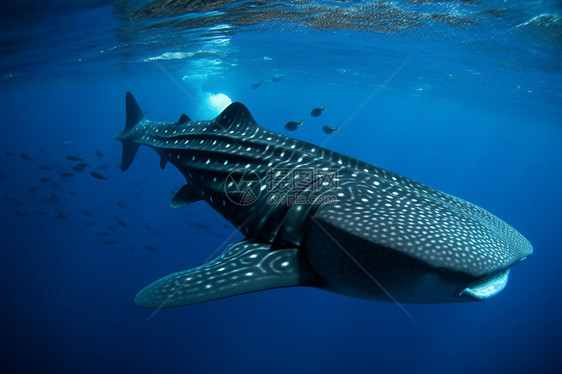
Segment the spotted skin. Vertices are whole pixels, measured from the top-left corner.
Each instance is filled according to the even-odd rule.
[[[204,200],[242,232],[248,240],[231,246],[217,260],[194,269],[170,275],[150,285],[139,293],[136,300],[139,305],[152,308],[186,305],[269,288],[302,285],[308,285],[351,296],[384,301],[390,300],[389,294],[399,297],[400,301],[418,303],[472,301],[462,290],[483,280],[493,283],[494,276],[533,253],[531,244],[513,228],[485,210],[466,201],[438,191],[397,174],[317,146],[266,130],[257,124],[245,106],[235,102],[216,118],[206,121],[193,121],[184,115],[176,122],[153,122],[146,119],[131,94],[127,93],[127,122],[125,130],[116,137],[124,146],[122,169],[129,168],[139,145],[148,145],[160,155],[162,168],[170,162],[185,176],[190,201]],[[272,186],[267,184],[268,173],[273,169],[294,170],[298,168],[310,168],[316,170],[337,170],[336,202],[310,207],[271,202],[272,196],[285,193],[281,181]],[[248,183],[256,198],[249,204],[234,202],[230,197],[236,190],[238,181],[250,173],[255,177]],[[291,241],[280,246],[278,236],[292,230]],[[266,265],[276,262],[279,257],[288,267],[281,268]]]
[[[195,268],[171,274],[157,281],[137,294],[135,301],[138,305],[148,308],[155,308],[190,304],[219,299],[233,295],[267,289],[302,285],[304,283],[313,283],[316,279],[305,262],[298,258],[299,254],[297,248],[288,248],[281,251],[271,251],[268,245],[247,240],[230,245],[219,258]]]
[[[466,272],[477,277],[493,271],[500,267],[507,267],[521,254],[529,250],[529,243],[515,229],[483,209],[462,199],[434,190],[405,178],[378,168],[371,167],[359,171],[341,170],[341,191],[337,194],[341,199],[336,205],[327,205],[316,214],[318,218],[344,231],[423,260],[433,266]]]

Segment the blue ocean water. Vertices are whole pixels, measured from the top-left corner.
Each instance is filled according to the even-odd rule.
[[[0,139],[0,213],[1,227],[0,276],[2,333],[0,363],[3,373],[185,372],[306,373],[431,373],[557,372],[561,369],[560,276],[562,261],[559,236],[562,218],[562,7],[558,1],[294,1],[54,1],[47,3],[35,0],[1,4],[0,115],[3,133]],[[156,312],[137,307],[132,300],[139,290],[160,276],[199,265],[218,249],[243,238],[230,224],[202,201],[177,210],[168,205],[185,180],[170,164],[162,171],[155,153],[142,147],[129,171],[120,172],[121,145],[111,138],[125,127],[125,91],[132,91],[149,119],[173,122],[184,112],[194,119],[208,119],[220,112],[227,99],[243,102],[264,128],[311,142],[390,170],[482,206],[519,230],[534,246],[534,255],[513,269],[507,288],[494,298],[478,303],[404,305],[412,319],[394,304],[360,300],[309,288],[277,289]],[[304,119],[304,125],[292,134],[282,129],[286,121]],[[322,132],[323,125],[341,128],[332,138]],[[328,108],[318,119],[310,117],[311,108]]]

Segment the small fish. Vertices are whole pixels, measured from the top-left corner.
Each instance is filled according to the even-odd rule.
[[[274,83],[278,82],[284,77],[281,75],[274,75],[276,76],[272,77],[271,82]]]
[[[158,248],[148,245],[144,245],[145,249],[146,249],[150,251],[158,251]]]
[[[299,125],[302,126],[303,124],[304,119],[299,122],[295,121],[290,121],[285,124],[284,128],[289,131],[296,131]]]
[[[121,208],[126,208],[126,205],[123,203],[119,201],[118,200],[117,205]]]
[[[108,164],[103,164],[99,166],[98,169],[103,169],[101,170],[109,168],[111,166]]]
[[[339,131],[338,128],[332,128],[326,125],[324,125],[322,129],[324,132],[325,133],[329,135],[331,134]]]
[[[102,243],[105,245],[111,245],[116,244],[120,241],[116,240],[107,240]]]
[[[84,170],[89,165],[85,163],[81,163],[76,165],[75,165],[71,168],[76,172],[80,172]]]
[[[25,153],[20,153],[20,158],[27,161],[31,161],[32,159],[32,157]]]
[[[61,200],[59,196],[55,193],[53,192],[51,193],[50,202],[56,204],[57,204],[61,202]]]
[[[315,107],[311,112],[311,116],[313,117],[317,117],[321,115],[322,113],[322,112],[326,111],[326,107],[322,108],[318,107]]]
[[[104,157],[104,155],[101,151],[97,150],[96,152],[95,150],[95,155],[99,157]]]
[[[82,197],[74,190],[69,190],[68,193],[73,196],[80,197]]]
[[[107,178],[99,173],[98,173],[94,171],[90,172],[90,175],[95,178],[101,180],[107,180]]]
[[[6,179],[9,177],[7,175],[1,174],[0,175],[0,180]]]
[[[45,183],[51,180],[51,177],[44,177],[40,179],[40,181],[41,183]]]
[[[50,164],[42,164],[37,166],[38,169],[46,171],[46,170],[50,170],[54,168],[54,166]]]
[[[147,224],[145,224],[145,228],[146,227],[148,231],[152,232],[154,234],[159,235],[159,233],[153,228]]]
[[[40,216],[45,215],[48,213],[42,210],[37,210],[34,212],[38,215],[42,215]]]
[[[113,232],[115,231],[115,227],[114,227],[110,225],[105,226],[107,227],[107,229]]]
[[[128,227],[128,225],[120,219],[116,217],[115,216],[116,221],[120,226],[124,227]]]
[[[77,155],[67,155],[66,158],[71,161],[82,161],[83,159],[83,158]]]
[[[11,157],[16,153],[9,151],[5,152],[4,151],[4,156],[7,157]]]
[[[74,176],[74,173],[70,172],[63,172],[59,173],[60,176],[64,178],[68,178]]]
[[[59,211],[58,211],[55,217],[56,219],[61,220],[67,220],[68,218],[69,217],[65,214]]]
[[[260,81],[260,82],[252,84],[252,89],[256,89],[260,87],[263,82],[264,81]]]
[[[6,196],[5,199],[6,200],[10,202],[16,207],[21,207],[25,205],[23,201],[19,200],[19,199],[8,196]]]
[[[198,229],[212,233],[213,233],[213,227],[210,225],[203,223],[198,222],[195,222],[191,223],[191,226]]]
[[[97,231],[96,230],[95,235],[102,236],[110,236],[110,233],[103,231]]]
[[[68,145],[73,143],[73,140],[67,140],[63,142],[63,145]]]
[[[131,246],[128,246],[128,249],[134,252],[138,252],[138,251],[135,247]]]
[[[91,212],[85,209],[84,209],[80,211],[82,212],[81,213],[85,215],[86,216],[91,217],[93,216]]]
[[[27,191],[28,194],[31,194],[37,191],[40,188],[37,186],[32,186],[28,188]]]
[[[19,210],[15,210],[14,213],[15,215],[23,217],[27,216],[28,215],[23,212]]]
[[[97,224],[97,222],[95,221],[90,221],[86,223],[85,222],[85,226],[93,226]]]

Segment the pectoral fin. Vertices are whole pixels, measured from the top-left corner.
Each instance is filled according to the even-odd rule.
[[[208,263],[192,269],[171,274],[151,284],[139,292],[135,299],[137,305],[147,308],[159,308],[174,307],[204,302],[261,290],[284,287],[308,285],[312,286],[318,283],[318,277],[310,268],[300,251],[295,248],[271,251],[270,245],[247,240],[230,245],[220,257]]]
[[[201,198],[190,186],[186,184],[175,194],[171,201],[170,206],[174,208],[178,208],[183,206],[188,205],[194,202],[201,200]]]

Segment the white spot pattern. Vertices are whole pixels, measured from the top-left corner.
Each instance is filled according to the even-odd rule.
[[[510,264],[522,255],[531,251],[529,242],[510,226],[486,211],[468,202],[433,189],[391,172],[334,152],[266,130],[257,125],[244,107],[236,107],[220,117],[209,121],[187,122],[179,132],[178,123],[165,123],[147,122],[131,131],[131,137],[154,148],[169,159],[188,179],[188,183],[206,200],[219,198],[222,203],[214,206],[237,227],[250,215],[266,204],[259,201],[247,207],[234,206],[224,198],[221,181],[231,172],[241,168],[251,170],[262,178],[260,186],[264,185],[269,168],[282,168],[311,167],[317,170],[338,169],[338,204],[324,206],[317,212],[341,230],[346,230],[368,240],[422,260],[435,267],[443,267],[474,274],[482,274]],[[277,218],[281,213],[272,208],[257,215],[256,221],[248,222],[245,228],[248,236],[269,238],[278,226]],[[259,199],[265,199],[267,195],[263,189]],[[228,188],[233,188],[232,183],[228,183]]]
[[[300,285],[297,270],[296,249],[289,249],[281,251],[270,251],[269,246],[249,241],[244,241],[230,245],[220,257],[208,263],[192,269],[171,274],[151,284],[141,291],[135,300],[139,305],[147,307],[168,307],[186,305],[273,287],[283,287]]]

